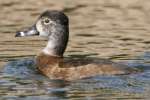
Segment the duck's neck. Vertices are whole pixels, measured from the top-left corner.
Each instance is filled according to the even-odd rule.
[[[47,46],[44,48],[42,52],[47,55],[51,56],[55,56],[62,57],[63,55],[63,53],[60,49],[59,45],[57,45],[56,46],[55,41],[48,41]]]
[[[59,30],[58,32],[58,30],[54,32],[49,36],[47,45],[43,50],[42,52],[45,54],[52,56],[62,57],[67,45],[68,41],[69,33],[68,29],[64,30]]]

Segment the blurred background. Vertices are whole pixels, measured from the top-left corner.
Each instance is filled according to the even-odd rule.
[[[31,26],[35,22],[37,18],[43,11],[48,10],[58,10],[62,11],[69,16],[70,22],[70,34],[69,43],[66,51],[64,56],[79,55],[83,55],[95,57],[100,58],[106,58],[118,62],[129,62],[135,60],[138,62],[142,62],[142,64],[149,64],[150,62],[150,9],[150,0],[0,0],[0,63],[1,67],[0,68],[8,62],[11,61],[24,58],[32,57],[39,53],[41,49],[45,47],[47,41],[40,37],[31,37],[15,38],[15,32]],[[146,79],[142,77],[138,80],[143,80],[139,86],[135,89],[143,89],[144,93],[134,94],[130,95],[135,99],[136,98],[142,99],[149,94],[150,88],[150,76],[146,76]],[[121,94],[121,98],[124,95],[124,98],[129,97],[130,93],[125,95]],[[137,82],[131,79],[133,83],[132,85],[137,86]],[[145,84],[141,84],[147,80],[146,87]],[[117,97],[119,92],[115,92]],[[108,92],[106,89],[106,91],[101,91],[105,93]],[[129,89],[128,84],[126,84],[128,89]],[[122,90],[125,88],[119,88]],[[43,100],[48,100],[47,98]],[[92,100],[91,98],[87,100]],[[134,99],[129,98],[130,100]]]
[[[0,43],[0,61],[2,62],[19,57],[30,56],[35,55],[46,45],[46,41],[40,38],[36,37],[14,38],[15,32],[32,25],[40,14],[41,13],[46,10],[61,10],[69,16],[70,20],[70,39],[66,54],[66,55],[75,54],[73,53],[82,54],[93,54],[100,57],[105,58],[121,57],[130,59],[131,58],[147,51],[150,49],[150,27],[149,29],[150,23],[150,18],[149,20],[150,15],[149,11],[150,11],[150,0],[123,0],[125,1],[119,0],[93,0],[95,1],[87,0],[83,0],[79,1],[73,0],[24,0],[0,0],[0,38],[1,36]]]

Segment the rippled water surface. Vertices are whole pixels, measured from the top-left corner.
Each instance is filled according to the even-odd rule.
[[[7,73],[1,72],[0,75],[0,100],[117,100],[149,100],[150,88],[150,18],[150,0],[79,0],[12,0],[0,0],[0,38],[0,70],[6,70]],[[114,61],[123,63],[132,67],[137,67],[143,70],[143,72],[136,74],[121,76],[98,76],[93,78],[80,80],[71,82],[62,81],[58,80],[50,80],[36,72],[34,68],[34,56],[46,45],[46,41],[42,38],[38,37],[34,37],[16,38],[14,36],[16,31],[29,26],[32,25],[40,13],[47,9],[51,9],[60,10],[64,12],[69,16],[70,20],[70,37],[68,46],[65,55],[70,57],[75,56],[83,57],[83,56],[99,58],[106,58]],[[10,73],[14,73],[13,75]],[[32,73],[34,74],[27,74]]]

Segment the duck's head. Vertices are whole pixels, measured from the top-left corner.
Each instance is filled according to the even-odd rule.
[[[66,48],[68,40],[69,34],[69,20],[67,16],[63,13],[59,11],[46,11],[40,15],[36,22],[33,26],[29,28],[24,31],[20,31],[16,33],[16,37],[31,36],[37,35],[45,37],[48,39],[48,43],[46,47],[44,48],[42,52],[49,55],[54,56],[63,56],[63,54]]]

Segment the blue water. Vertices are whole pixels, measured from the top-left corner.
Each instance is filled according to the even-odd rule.
[[[66,100],[70,99],[85,100],[104,100],[113,99],[126,100],[130,99],[135,100],[148,100],[149,96],[150,88],[150,65],[149,61],[150,57],[150,53],[146,51],[146,53],[131,60],[122,61],[121,63],[126,64],[131,67],[135,67],[140,69],[144,71],[136,74],[114,76],[97,76],[90,78],[73,81],[70,82],[61,80],[51,80],[43,76],[36,70],[34,58],[29,58],[13,61],[12,61],[6,65],[4,69],[0,74],[0,99],[3,100],[57,100]]]

